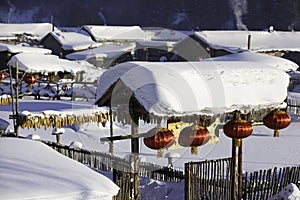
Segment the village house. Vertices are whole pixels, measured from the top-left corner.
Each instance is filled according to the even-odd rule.
[[[122,45],[117,45],[111,44],[109,45],[104,45],[96,48],[90,49],[84,51],[76,52],[66,55],[66,58],[70,60],[85,60],[96,67],[103,68],[107,68],[126,61],[130,61],[133,60],[132,52],[134,51],[135,47],[136,46],[132,44]]]
[[[80,51],[97,47],[101,45],[101,44],[96,42],[91,39],[91,37],[79,33],[73,32],[68,32],[55,31],[48,33],[46,36],[41,39],[40,44],[46,48],[51,49],[53,54],[58,56],[64,59],[66,55],[71,53]]]
[[[147,41],[137,41],[136,44],[135,58],[136,60],[147,61],[171,61],[171,58],[173,54],[171,53],[175,44],[179,41],[187,37],[187,35],[181,32],[169,29],[163,28],[143,28],[144,31],[151,36],[151,40]]]
[[[300,63],[300,32],[286,31],[275,31],[273,28],[268,31],[203,31],[195,32],[194,35],[209,44],[216,46],[234,47],[237,48],[246,49],[252,52],[269,54],[270,55],[281,57],[291,60],[299,65]]]
[[[31,44],[37,44],[41,38],[42,38],[50,32],[58,29],[50,23],[17,23],[13,24],[7,23],[0,23],[0,42],[14,44],[16,44],[24,42]]]
[[[40,54],[38,53],[45,54],[51,54],[52,51],[48,49],[43,48],[31,47],[23,45],[18,45],[10,44],[0,43],[0,70],[7,69],[7,63],[11,58],[13,56],[19,53],[35,53]]]
[[[138,26],[108,26],[90,25],[86,25],[81,27],[78,33],[81,33],[89,35],[94,41],[103,43],[108,44],[108,43],[119,44],[129,44],[127,43],[133,44],[137,41],[144,40],[151,40],[151,36],[149,35]]]

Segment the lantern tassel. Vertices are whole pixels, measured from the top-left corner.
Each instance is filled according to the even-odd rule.
[[[158,149],[157,152],[157,158],[159,158],[163,157],[163,154],[164,150],[162,149]]]
[[[241,145],[241,139],[236,139],[235,137],[234,142],[236,147],[240,147]]]
[[[274,129],[274,137],[279,137],[279,129]]]
[[[191,149],[191,154],[196,154],[194,155],[198,154],[198,150],[197,146],[192,146]]]

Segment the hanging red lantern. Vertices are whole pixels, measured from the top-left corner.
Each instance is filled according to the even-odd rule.
[[[24,80],[24,82],[28,84],[31,89],[32,87],[32,86],[37,80],[36,76],[34,75],[27,75],[29,76],[25,76],[23,80]]]
[[[187,127],[182,130],[181,131],[179,136],[178,141],[181,146],[187,147],[191,147],[191,153],[193,154],[197,154],[198,152],[197,146],[201,146],[207,143],[211,137],[209,132],[207,128],[202,126],[190,126],[188,127]]]
[[[239,118],[237,119],[235,119],[231,120],[225,124],[223,128],[224,134],[228,137],[236,139],[236,146],[240,146],[240,143],[241,139],[245,138],[251,135],[251,134],[253,130],[252,124],[246,120],[243,120]]]
[[[270,113],[263,118],[263,124],[269,128],[274,130],[274,137],[279,137],[279,130],[282,129],[286,128],[291,122],[291,118],[289,114],[282,110],[278,109],[271,111]]]
[[[5,73],[0,73],[0,84],[2,81],[3,80],[7,77]]]
[[[157,130],[155,129],[153,129],[148,133],[149,137],[145,136],[144,139],[144,143],[147,147],[151,149],[158,150],[158,154],[157,155],[158,157],[162,157],[163,151],[163,149],[172,146],[175,140],[175,136],[174,136],[173,132],[166,128],[161,128],[155,134],[153,133]]]

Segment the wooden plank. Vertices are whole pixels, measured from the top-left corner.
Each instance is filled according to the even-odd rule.
[[[264,196],[265,196],[266,184],[266,178],[265,180],[266,176],[266,170],[263,170],[263,172],[261,182],[261,197],[259,198],[264,199],[265,199]]]
[[[268,199],[270,196],[269,197],[270,191],[271,179],[271,175],[272,171],[270,168],[267,172],[266,176],[266,180],[267,184],[265,188],[266,188],[265,192],[265,196],[263,196],[264,199]]]
[[[191,188],[190,183],[191,179],[190,181],[190,175],[191,177],[190,173],[191,169],[190,168],[191,164],[189,163],[185,163],[185,200],[190,200],[190,188]]]
[[[247,199],[252,199],[253,187],[254,182],[253,179],[253,173],[250,173],[249,187],[248,185],[249,188],[247,194],[247,195],[249,198]]]
[[[254,177],[253,175],[254,180],[253,195],[253,197],[254,199],[258,197],[256,197],[256,193],[258,186],[258,172],[254,172]]]
[[[248,184],[248,172],[245,172],[245,177],[244,182],[243,186],[244,184],[243,191],[243,197],[242,198],[246,200],[247,198]]]

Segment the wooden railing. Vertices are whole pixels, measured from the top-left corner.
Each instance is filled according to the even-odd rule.
[[[121,172],[130,173],[131,171],[131,164],[128,160],[106,153],[94,151],[89,151],[84,149],[80,149],[70,148],[69,146],[58,144],[54,142],[42,141],[43,142],[52,148],[66,156],[93,168],[100,170],[110,171],[114,169]],[[152,163],[144,162],[140,162],[138,172],[140,176],[151,178],[157,180],[179,182],[184,179],[183,171],[165,167]]]
[[[224,158],[226,159],[213,160],[198,162],[190,162],[185,164],[185,200],[204,199],[230,200],[231,189],[230,178],[231,158]],[[293,183],[300,187],[300,166],[291,166],[293,167],[275,168],[267,170],[262,170],[249,173],[247,171],[243,176],[243,200],[251,200],[255,199],[260,200],[267,199],[281,191],[284,187],[290,183]]]

